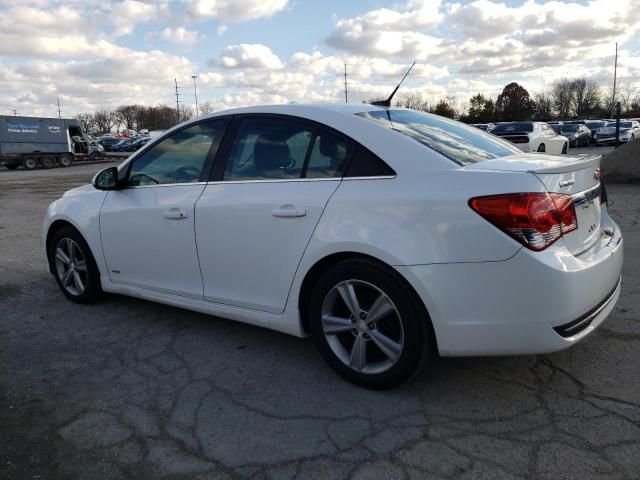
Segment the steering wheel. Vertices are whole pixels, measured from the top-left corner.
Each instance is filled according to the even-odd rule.
[[[187,165],[186,166],[182,166],[175,169],[172,175],[174,179],[177,183],[187,183],[199,178],[200,176],[201,170],[193,166]]]
[[[156,184],[159,184],[160,182],[151,176],[145,173],[139,172],[130,177],[129,182],[134,185],[140,185],[139,180],[137,184],[133,180],[137,177],[143,177],[148,179]]]

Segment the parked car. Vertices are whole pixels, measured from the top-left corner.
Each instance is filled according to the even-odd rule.
[[[479,128],[479,129],[487,132],[491,132],[492,129],[495,128],[495,124],[491,123],[477,123],[475,124],[470,124],[474,127]]]
[[[110,136],[103,136],[98,140],[98,144],[102,146],[103,147],[105,152],[111,152],[113,147],[118,143],[122,140],[121,139]]]
[[[132,152],[137,150],[143,146],[151,140],[150,137],[140,137],[134,141],[124,146],[124,151]]]
[[[636,121],[620,121],[619,140],[622,143],[626,143],[640,138],[640,123]],[[597,130],[594,136],[594,141],[597,146],[607,145],[611,145],[615,144],[616,126],[616,122],[609,122],[603,127]]]
[[[570,147],[588,146],[591,141],[591,132],[588,127],[582,124],[574,123],[566,123],[558,126],[559,131],[554,129],[559,134],[564,136],[568,139]]]
[[[594,143],[594,137],[597,130],[605,126],[606,122],[601,120],[587,120],[586,122],[585,120],[585,125],[590,129],[591,135],[591,143]]]
[[[329,365],[350,381],[372,388],[388,388],[407,379],[436,356],[535,354],[567,348],[593,332],[614,308],[619,295],[623,253],[622,235],[601,201],[600,156],[566,158],[524,153],[512,144],[468,125],[424,112],[367,105],[292,105],[234,109],[183,123],[129,157],[122,165],[101,170],[90,184],[69,191],[47,208],[43,227],[45,256],[62,293],[72,302],[89,303],[102,291],[129,295],[265,327],[297,336],[311,335]]]
[[[554,154],[568,154],[569,142],[567,138],[555,132],[547,123],[539,122],[511,122],[498,124],[490,133],[505,139],[515,144],[521,149],[526,152],[538,152]]]
[[[125,151],[126,147],[134,142],[138,140],[138,138],[136,137],[131,137],[129,138],[121,139],[120,142],[113,146],[112,149],[113,152],[121,152]]]

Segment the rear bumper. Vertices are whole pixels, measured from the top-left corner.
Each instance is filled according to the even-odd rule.
[[[588,335],[600,325],[614,308],[619,296],[624,244],[618,227],[611,236],[605,234],[589,251],[575,257],[559,242],[542,252],[534,252],[523,248],[509,260],[496,262],[448,264],[396,267],[410,281],[425,303],[431,317],[441,355],[450,356],[528,354],[548,353],[569,347]],[[570,329],[573,324],[580,323],[580,328]]]

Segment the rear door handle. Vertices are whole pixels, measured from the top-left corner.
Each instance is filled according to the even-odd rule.
[[[184,219],[188,218],[188,215],[187,211],[176,207],[167,210],[163,213],[164,218],[171,219],[175,219],[177,220]]]
[[[272,210],[272,215],[275,217],[291,218],[296,217],[302,217],[306,215],[306,209],[297,207],[293,205],[283,205],[283,206],[276,208]]]

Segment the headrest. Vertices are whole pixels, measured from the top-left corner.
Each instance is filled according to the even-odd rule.
[[[289,147],[284,137],[274,132],[260,135],[256,141],[254,149],[254,162],[257,168],[261,170],[271,170],[286,167],[291,163],[291,155]]]

